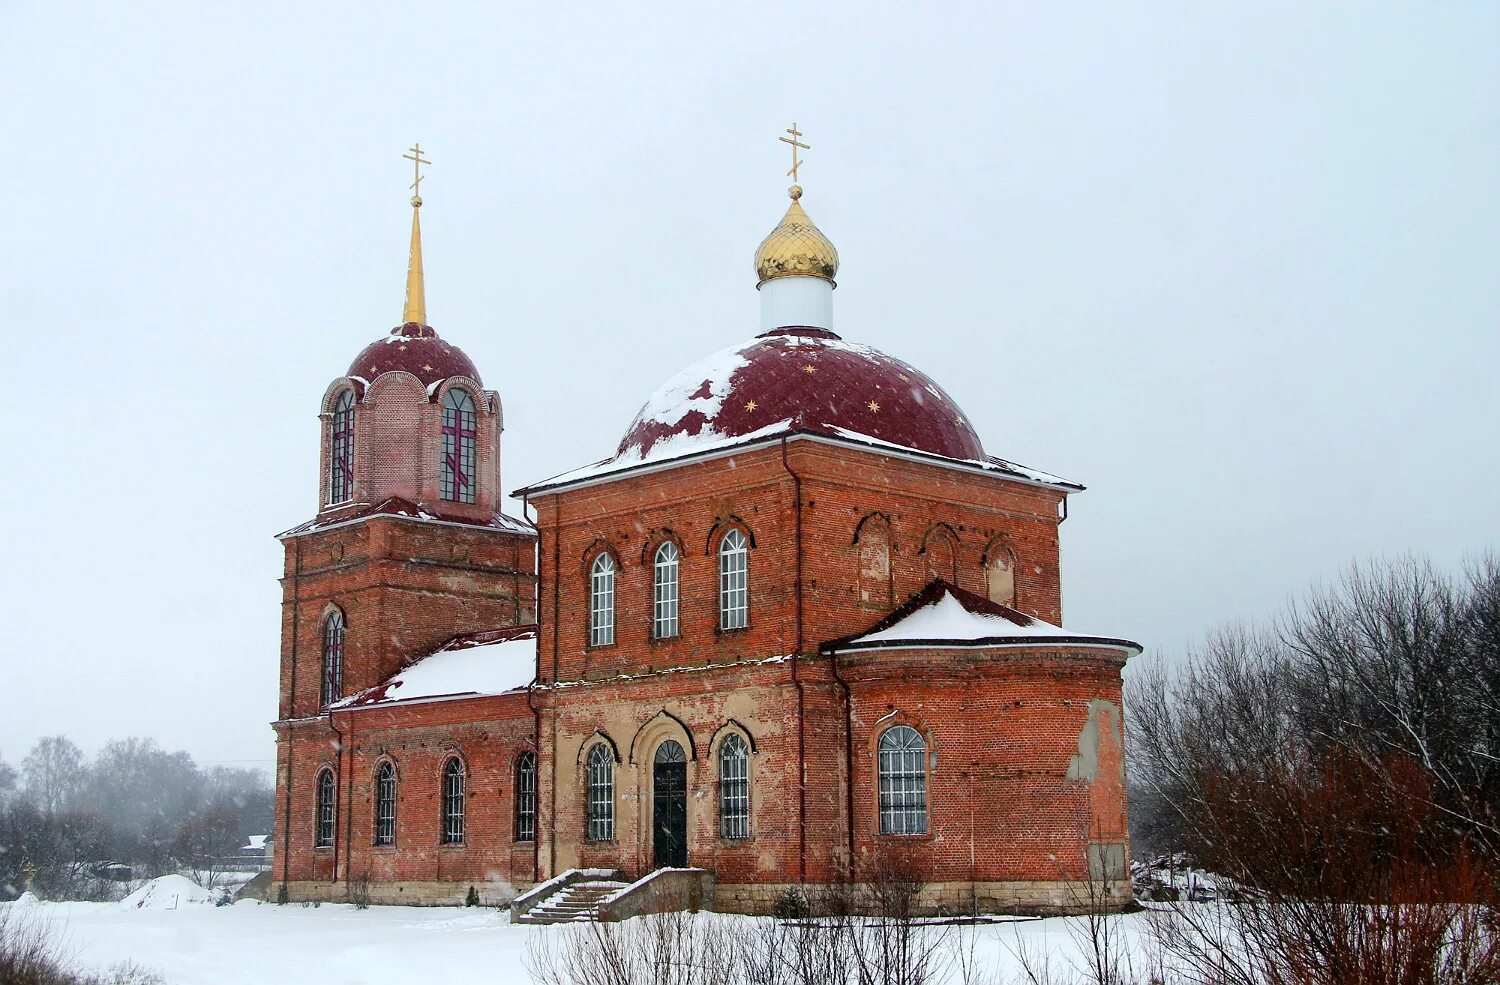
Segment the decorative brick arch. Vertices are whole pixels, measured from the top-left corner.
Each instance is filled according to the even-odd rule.
[[[663,708],[637,730],[631,741],[629,752],[629,761],[632,766],[648,761],[662,741],[669,738],[676,739],[685,747],[690,763],[696,762],[698,757],[697,748],[690,729],[682,720]],[[642,759],[643,754],[648,758]]]
[[[597,537],[580,553],[580,570],[585,578],[590,576],[593,563],[601,553],[608,553],[614,561],[617,571],[623,569],[621,553],[607,538]]]
[[[757,546],[757,542],[754,532],[744,520],[737,515],[731,514],[725,517],[718,519],[710,530],[705,542],[705,555],[711,556],[715,555],[718,549],[718,544],[730,529],[738,529],[746,538],[749,549],[754,550]]]
[[[672,543],[678,548],[680,558],[685,554],[685,546],[683,540],[672,528],[662,527],[648,532],[642,546],[640,557],[640,562],[643,567],[649,567],[654,564],[656,552],[664,543]]]
[[[938,577],[955,585],[958,581],[959,552],[961,541],[955,529],[945,522],[940,522],[930,527],[924,536],[919,554],[923,556],[925,573],[928,581]]]
[[[579,746],[574,763],[580,767],[585,767],[585,757],[592,746],[601,742],[608,747],[616,765],[622,765],[624,761],[622,757],[617,743],[608,733],[600,729],[596,729],[583,739]]]
[[[710,737],[707,752],[710,757],[715,756],[722,740],[732,733],[738,733],[746,742],[752,756],[758,754],[758,747],[753,734],[750,729],[736,719],[730,718],[720,725]]]

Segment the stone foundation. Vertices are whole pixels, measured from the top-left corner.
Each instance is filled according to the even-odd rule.
[[[481,906],[504,906],[530,886],[498,882],[480,883],[399,881],[368,884],[368,901],[373,905],[464,906],[471,886],[477,890]],[[351,903],[366,887],[345,882],[292,881],[272,883],[265,897],[270,902],[279,902],[284,885],[288,902],[322,902]]]
[[[1005,882],[955,882],[930,884],[923,887],[917,905],[923,914],[947,914],[990,913],[1036,915],[1066,915],[1087,912],[1090,908],[1090,894],[1103,894],[1103,907],[1108,910],[1118,910],[1128,905],[1133,898],[1129,881],[1118,881],[1103,887],[1085,882],[1044,881],[1009,881]],[[778,900],[791,891],[805,888],[794,884],[719,884],[715,888],[715,910],[719,912],[763,915],[773,913]],[[810,886],[804,889],[815,906],[820,891],[830,887]]]

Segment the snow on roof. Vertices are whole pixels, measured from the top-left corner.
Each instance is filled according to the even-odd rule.
[[[277,535],[277,539],[283,539],[362,520],[375,516],[398,517],[429,522],[448,523],[477,527],[488,527],[529,536],[537,536],[536,528],[527,522],[500,512],[493,513],[488,519],[477,520],[461,517],[451,517],[432,513],[420,504],[402,497],[393,496],[373,505],[310,520]]]
[[[241,847],[241,851],[264,851],[269,835],[248,835],[247,844]]]
[[[1059,644],[1096,647],[1141,652],[1141,646],[1128,640],[1077,633],[1049,623],[937,579],[917,595],[864,632],[825,643],[821,650],[826,653],[856,650],[889,649],[906,647],[1007,646]]]
[[[414,701],[495,695],[524,690],[532,683],[534,676],[538,634],[536,625],[529,625],[458,637],[427,656],[419,658],[380,684],[331,705],[334,710],[354,710]]]
[[[1028,467],[993,456],[982,459],[944,459],[948,461],[989,471],[1003,472],[1048,485],[1059,485],[1082,490],[1082,486],[1056,475]],[[878,447],[886,447],[903,452],[915,452],[924,456],[942,458],[920,450],[840,427],[835,426],[828,428],[834,435]]]

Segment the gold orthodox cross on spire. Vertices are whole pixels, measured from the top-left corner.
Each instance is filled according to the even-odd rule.
[[[419,184],[423,177],[420,172],[420,167],[425,164],[430,166],[431,162],[423,159],[420,144],[416,143],[402,158],[413,161],[414,173],[414,181],[410,186],[413,191],[412,205],[419,208],[421,204]]]
[[[799,138],[804,135],[797,128],[796,122],[785,132],[791,136],[778,137],[779,141],[791,145],[792,155],[792,167],[786,174],[792,178],[795,184],[798,179],[798,171],[802,162],[798,156],[798,149],[810,149],[810,145],[800,142]]]

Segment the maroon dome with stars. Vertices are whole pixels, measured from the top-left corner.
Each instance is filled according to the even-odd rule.
[[[753,435],[777,425],[827,434],[866,437],[954,459],[984,460],[982,444],[960,408],[932,379],[910,365],[870,347],[846,341],[831,331],[815,328],[782,328],[759,336],[745,344],[718,353],[674,376],[648,400],[624,435],[617,458],[645,458],[653,449],[685,452],[702,443]]]
[[[441,340],[431,327],[414,323],[408,323],[391,330],[389,335],[372,343],[363,350],[350,366],[348,375],[373,382],[376,377],[389,372],[404,371],[419,379],[426,386],[450,377],[466,377],[483,386],[477,367],[462,350]]]

